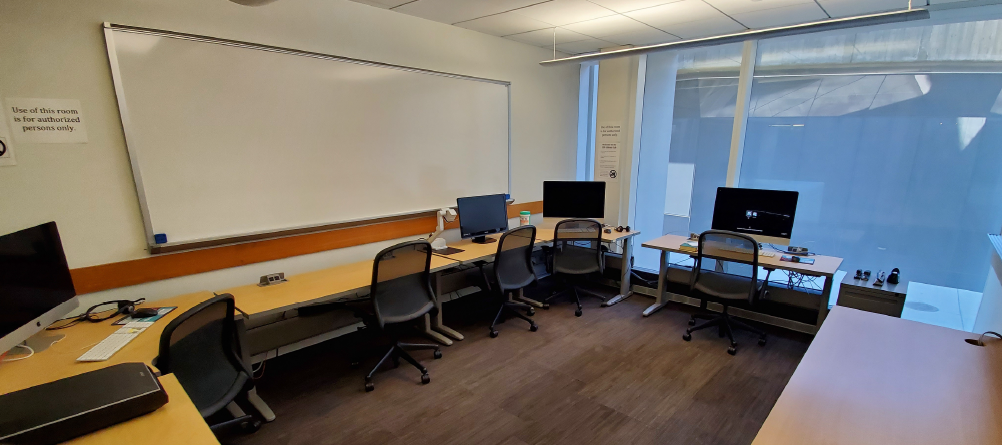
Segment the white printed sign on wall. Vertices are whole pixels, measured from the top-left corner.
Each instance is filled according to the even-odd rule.
[[[88,138],[80,101],[71,99],[6,98],[4,110],[8,115],[11,132],[18,143],[86,143]]]
[[[0,110],[0,166],[7,166],[16,165],[16,161],[14,156],[13,149],[11,142],[10,134],[7,128],[6,119],[4,118],[5,114],[1,108]]]
[[[607,142],[622,142],[622,128],[623,126],[621,122],[607,122],[599,124],[597,142],[599,144]]]
[[[616,142],[603,142],[599,144],[596,162],[597,175],[600,180],[609,181],[617,181],[620,174],[619,170],[620,166],[620,144]]]

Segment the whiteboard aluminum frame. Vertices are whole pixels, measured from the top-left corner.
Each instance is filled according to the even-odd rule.
[[[291,227],[229,235],[222,237],[205,238],[162,244],[155,243],[153,226],[142,178],[138,149],[129,141],[134,141],[132,126],[114,41],[114,31],[127,32],[272,52],[404,71],[502,85],[507,88],[507,154],[508,160],[507,193],[511,195],[512,173],[512,155],[511,82],[392,64],[248,42],[206,36],[103,22],[103,26],[113,82],[122,123],[126,146],[129,156],[149,250],[154,254],[167,247],[169,251],[183,250],[184,245],[203,247],[240,243],[241,238],[264,239],[266,234],[275,233],[275,238],[287,236],[282,234],[292,231],[304,231],[316,226],[318,232],[328,230],[330,226],[343,224],[364,225],[368,222],[387,218],[398,219],[437,211],[438,208],[383,215],[376,215],[359,219],[343,220],[314,225]]]

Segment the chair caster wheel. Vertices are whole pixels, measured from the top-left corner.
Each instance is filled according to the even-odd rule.
[[[696,322],[697,321],[693,318],[690,318],[688,321],[688,325],[691,326],[695,326]]]
[[[533,307],[532,309],[531,307],[525,311],[528,316],[532,316],[535,315],[535,311]]]
[[[532,324],[529,329],[531,332],[535,332],[538,331],[538,325]]]
[[[366,392],[370,392],[374,390],[374,384],[372,383],[366,383],[365,386],[365,390]]]
[[[491,330],[489,334],[491,338],[495,338],[498,337],[499,333],[499,332],[495,330]]]
[[[684,341],[691,341],[691,334],[687,332],[688,333],[683,334],[682,338],[683,338]]]
[[[581,317],[583,313],[582,310],[579,309],[575,311],[575,316],[577,317]]]
[[[426,384],[430,383],[430,376],[426,373],[421,375],[421,382],[422,384]]]
[[[765,338],[760,338],[758,341],[758,345],[763,346],[765,346],[767,341]]]
[[[728,348],[727,353],[733,356],[736,355],[736,348],[733,346],[732,346]]]
[[[433,354],[433,356],[435,359],[439,359],[443,356],[441,351],[437,349],[436,349]]]

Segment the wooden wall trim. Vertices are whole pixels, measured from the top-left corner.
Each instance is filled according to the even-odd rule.
[[[138,259],[81,268],[70,270],[77,294],[84,294],[245,265],[406,237],[429,234],[435,230],[436,217],[419,217],[410,219],[318,232],[175,253],[164,254]],[[508,205],[508,215],[512,218],[517,217],[520,211],[527,210],[534,214],[542,212],[542,201]],[[445,226],[450,229],[458,227],[458,220]]]

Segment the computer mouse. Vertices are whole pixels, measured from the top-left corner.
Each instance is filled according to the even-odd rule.
[[[802,259],[798,256],[793,256],[792,261],[793,262],[800,262],[801,260]]]
[[[153,317],[158,315],[158,309],[154,308],[137,308],[130,317],[135,318],[142,318]]]

